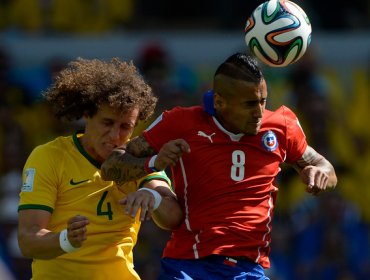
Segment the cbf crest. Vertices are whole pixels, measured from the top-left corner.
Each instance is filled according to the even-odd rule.
[[[278,143],[277,138],[274,132],[270,130],[263,135],[262,140],[262,144],[265,149],[270,152],[275,151],[278,146]]]

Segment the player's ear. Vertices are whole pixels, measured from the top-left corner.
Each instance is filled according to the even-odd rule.
[[[225,100],[221,95],[216,92],[214,92],[214,107],[216,110],[219,109],[223,109],[225,104]]]

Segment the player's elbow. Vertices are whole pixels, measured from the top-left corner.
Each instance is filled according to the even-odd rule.
[[[168,219],[166,223],[159,224],[157,225],[163,229],[168,230],[175,230],[179,228],[183,220],[183,215],[182,211],[175,213],[177,211],[175,211],[170,219]]]
[[[169,203],[164,207],[154,212],[153,219],[157,226],[165,230],[173,230],[178,229],[183,221],[183,212],[176,200],[171,199],[173,198],[167,198],[172,200],[174,200],[170,202],[166,202]]]
[[[20,233],[18,233],[18,244],[21,254],[26,258],[33,258],[32,250],[31,249],[27,242],[26,242],[24,234]]]
[[[179,219],[169,220],[164,221],[160,219],[154,219],[155,224],[162,229],[167,230],[175,230],[179,228],[181,224],[182,220],[183,219]]]

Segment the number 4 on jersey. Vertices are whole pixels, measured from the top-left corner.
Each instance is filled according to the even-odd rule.
[[[104,201],[105,200],[108,193],[108,191],[105,191],[102,196],[97,206],[97,215],[99,216],[103,215],[107,215],[110,221],[111,220],[112,220],[113,213],[111,209],[111,203],[109,202],[108,201],[105,205]],[[107,210],[105,211],[104,211],[101,209],[105,206],[106,206]]]

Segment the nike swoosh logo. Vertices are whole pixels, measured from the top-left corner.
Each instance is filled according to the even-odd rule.
[[[73,181],[73,179],[70,180],[70,185],[78,185],[85,182],[89,181],[89,179],[84,180],[80,181],[75,181],[77,182]]]

